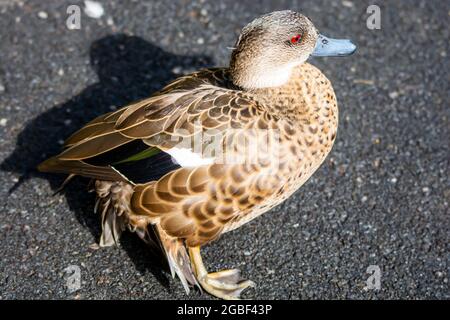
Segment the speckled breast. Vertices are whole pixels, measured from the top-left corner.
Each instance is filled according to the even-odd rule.
[[[336,137],[338,122],[338,111],[336,98],[330,82],[317,68],[306,63],[294,70],[290,80],[286,85],[278,88],[260,90],[252,92],[270,111],[277,120],[277,128],[279,132],[279,144],[273,146],[273,153],[278,155],[273,159],[273,163],[267,170],[262,172],[255,180],[271,189],[266,194],[264,201],[249,210],[244,211],[227,224],[223,232],[235,229],[265,212],[284,201],[303,185],[320,166],[330,151]]]

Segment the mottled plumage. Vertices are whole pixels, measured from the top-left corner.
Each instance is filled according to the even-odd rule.
[[[304,62],[313,50],[318,34],[309,19],[288,10],[261,18],[244,29],[233,54],[230,68],[206,69],[177,79],[151,97],[96,118],[66,140],[65,151],[38,166],[41,171],[80,175],[94,179],[97,196],[96,206],[102,217],[103,234],[100,243],[104,247],[115,243],[126,226],[148,242],[152,241],[149,232],[156,234],[160,246],[166,254],[173,274],[178,274],[188,292],[190,285],[198,284],[210,293],[223,298],[237,298],[242,290],[254,283],[241,280],[237,269],[209,275],[202,264],[198,247],[206,244],[226,232],[234,229],[267,211],[287,198],[305,182],[321,164],[331,149],[336,136],[338,113],[335,95],[328,79],[316,67]],[[259,54],[260,48],[249,47],[260,34],[274,43],[279,36],[284,43],[270,53]],[[286,65],[289,69],[284,82],[274,87],[261,77],[271,77],[264,70],[282,70]],[[304,36],[304,47],[293,48],[284,42],[300,31]],[[221,147],[221,152],[205,154],[212,142]],[[261,61],[276,54],[280,55],[269,65],[264,65]],[[281,57],[283,45],[290,47],[288,57]],[[253,71],[247,71],[250,61],[256,66]],[[191,141],[201,141],[199,150]],[[185,156],[193,157],[191,162],[182,161]]]

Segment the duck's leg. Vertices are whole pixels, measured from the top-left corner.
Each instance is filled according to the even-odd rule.
[[[237,269],[230,269],[212,273],[208,273],[203,263],[200,252],[200,246],[195,247],[189,247],[189,252],[191,263],[198,281],[204,290],[216,297],[227,300],[232,300],[239,299],[240,293],[246,288],[255,286],[254,282],[249,280],[244,280],[240,278],[240,271]]]

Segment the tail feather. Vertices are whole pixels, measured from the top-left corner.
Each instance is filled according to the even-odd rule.
[[[103,247],[111,246],[117,244],[122,232],[125,230],[128,223],[129,204],[133,191],[133,187],[127,183],[121,182],[114,182],[97,180],[95,183],[95,189],[97,193],[97,198],[95,206],[95,211],[101,213],[102,229],[102,233],[99,245]]]
[[[201,291],[201,287],[197,281],[193,271],[191,267],[190,259],[185,246],[182,240],[168,236],[160,227],[157,227],[159,238],[164,249],[173,279],[177,275],[182,283],[183,287],[188,295],[190,291],[190,286],[197,286]]]
[[[100,240],[100,247],[112,246],[118,242],[121,234],[127,227],[134,232],[156,252],[163,252],[167,260],[172,276],[173,277],[178,276],[186,292],[190,293],[190,286],[196,286],[202,290],[197,281],[191,266],[190,259],[183,240],[169,236],[161,228],[158,224],[142,226],[133,226],[132,218],[130,221],[131,210],[129,206],[134,190],[130,184],[123,182],[114,182],[97,180],[95,183],[95,190],[97,194],[97,198],[95,206],[95,211],[101,213],[102,221],[102,234]]]
[[[38,165],[38,170],[42,172],[64,173],[69,174],[78,175],[95,179],[114,181],[122,181],[127,182],[127,180],[120,174],[112,168],[107,166],[99,166],[91,165],[79,160],[62,160],[56,157],[53,157],[46,160]]]

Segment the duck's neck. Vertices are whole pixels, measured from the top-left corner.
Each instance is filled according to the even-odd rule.
[[[231,79],[234,84],[244,90],[250,90],[271,88],[275,88],[283,86],[290,80],[293,68],[300,63],[293,63],[280,67],[272,67],[263,63],[259,63],[253,59],[237,59],[234,57],[231,58],[229,70]]]
[[[291,74],[291,67],[287,67],[283,69],[269,70],[261,70],[257,67],[253,67],[244,72],[240,70],[231,70],[231,77],[234,84],[246,90],[250,90],[270,88],[274,88],[279,87],[285,85],[289,81]]]

